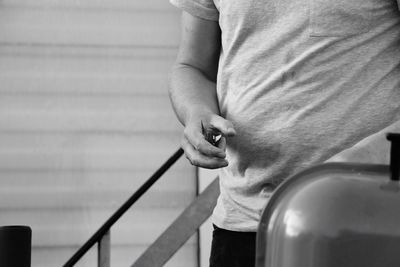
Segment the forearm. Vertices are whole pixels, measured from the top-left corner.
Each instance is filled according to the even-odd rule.
[[[216,80],[221,43],[220,38],[221,33],[218,22],[202,19],[185,12],[183,12],[182,21],[182,38],[176,62],[171,71],[169,85],[169,93],[173,108],[178,118],[184,127],[181,144],[186,156],[191,163],[196,166],[213,169],[227,166],[228,162],[225,158],[226,138],[234,136],[236,132],[231,122],[219,116],[219,109],[216,91]],[[219,137],[217,142],[214,140]]]
[[[202,114],[219,114],[219,110],[216,92],[216,84],[213,77],[211,77],[196,67],[186,64],[176,63],[171,71],[169,87],[169,95],[175,112],[178,118],[183,125],[186,125],[187,121],[194,116],[198,116]]]

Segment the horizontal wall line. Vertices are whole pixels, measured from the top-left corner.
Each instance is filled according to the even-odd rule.
[[[67,91],[56,91],[34,90],[24,90],[13,91],[2,88],[0,88],[0,96],[7,97],[23,97],[36,98],[47,97],[62,98],[66,97],[71,98],[88,98],[92,99],[108,97],[113,99],[124,98],[133,98],[138,97],[147,98],[157,98],[164,99],[168,98],[168,93],[167,89],[158,91],[152,91],[142,92],[144,91],[137,92],[132,90],[131,92],[123,92],[103,91],[95,91],[93,88],[92,91],[79,91],[75,90]],[[1,80],[1,74],[0,76],[0,82]]]
[[[85,92],[73,91],[69,92],[65,91],[56,92],[44,91],[31,91],[27,90],[11,91],[7,91],[3,89],[0,89],[0,98],[9,96],[16,97],[14,96],[27,97],[78,97],[76,98],[83,97],[124,97],[147,97],[145,96],[154,97],[161,97],[163,98],[169,96],[166,89],[164,93],[159,91],[146,93],[142,92],[136,93],[135,92],[129,93],[100,92],[96,92],[92,91],[92,92],[87,91]]]
[[[76,168],[57,167],[59,166],[51,168],[27,168],[23,167],[13,168],[0,168],[0,174],[3,172],[11,172],[16,173],[25,172],[23,173],[30,172],[30,173],[34,172],[38,173],[43,172],[47,173],[50,172],[75,172],[79,173],[86,172],[109,172],[114,170],[118,170],[120,172],[141,172],[145,170],[148,171],[155,171],[155,168],[145,168],[141,169],[133,167],[134,168],[92,168],[88,167],[83,169],[78,167]],[[185,166],[182,166],[182,164],[177,164],[179,165],[174,166],[174,171],[178,170],[183,171],[181,170],[186,170],[189,168],[188,167],[185,163]]]
[[[10,42],[0,42],[0,47],[38,47],[51,48],[49,47],[58,48],[89,48],[93,49],[98,48],[105,49],[103,48],[124,49],[175,49],[179,46],[175,45],[142,45],[138,44],[126,45],[120,44],[122,45],[100,44],[70,44],[56,43],[58,44],[50,43],[44,43],[34,42],[30,43]]]
[[[174,136],[181,132],[179,129],[175,130],[157,129],[151,130],[133,131],[125,130],[127,131],[119,130],[111,130],[113,129],[107,130],[108,129],[100,130],[33,130],[30,129],[26,130],[0,130],[0,135],[20,135],[24,136],[24,135],[57,136],[65,136],[69,135],[80,136],[84,136],[88,135],[93,136],[93,135],[98,136],[107,136],[136,137],[140,137],[144,135],[149,136],[151,135],[156,136]]]
[[[82,1],[79,3],[76,1],[71,1],[62,3],[53,1],[23,1],[23,3],[16,1],[2,1],[0,7],[0,8],[15,9],[25,9],[48,10],[70,10],[82,12],[127,12],[131,13],[146,12],[159,12],[168,13],[166,12],[176,13],[180,11],[164,0],[152,1],[136,1],[141,3],[134,3],[135,1],[109,1],[108,3],[104,1],[94,1],[98,3],[96,4],[92,1]],[[81,2],[89,2],[83,4]]]
[[[55,44],[49,43],[36,43],[0,42],[0,56],[25,57],[41,57],[45,56],[62,57],[76,57],[83,58],[92,57],[99,58],[106,57],[111,59],[116,58],[128,60],[141,58],[161,60],[174,58],[176,54],[178,47],[177,45],[149,45],[131,44],[127,45],[97,44],[87,44],[83,43],[77,44],[72,43],[68,44],[59,43]]]

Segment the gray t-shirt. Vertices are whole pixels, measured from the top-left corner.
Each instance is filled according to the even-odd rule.
[[[218,21],[222,31],[222,42],[217,83],[217,94],[222,115],[233,122],[238,136],[228,139],[227,156],[230,165],[220,170],[221,193],[213,215],[213,222],[218,226],[226,229],[240,231],[255,231],[263,208],[272,192],[284,179],[303,169],[322,162],[339,152],[400,119],[400,15],[397,0],[192,0],[170,0],[172,4],[200,18]]]

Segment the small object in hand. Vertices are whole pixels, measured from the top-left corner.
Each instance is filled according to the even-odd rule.
[[[218,144],[222,136],[219,130],[213,127],[209,128],[205,128],[203,124],[204,123],[201,123],[202,129],[203,134],[206,140],[214,146],[218,146]]]

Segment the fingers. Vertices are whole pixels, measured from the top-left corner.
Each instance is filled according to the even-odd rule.
[[[211,169],[215,169],[225,167],[229,164],[228,163],[224,158],[205,155],[201,153],[193,147],[185,137],[182,140],[182,147],[185,151],[185,155],[192,165],[194,165],[200,167]]]
[[[211,127],[218,129],[224,136],[231,137],[235,135],[236,133],[236,132],[233,126],[232,122],[229,121],[220,116],[217,115],[213,115],[215,116],[212,116],[209,123],[210,123]]]
[[[225,152],[226,150],[226,138],[223,136],[222,135],[218,143],[218,148],[219,148]]]
[[[186,156],[193,165],[205,168],[213,169],[218,168],[225,167],[229,164],[226,159],[226,137],[235,135],[236,133],[231,122],[217,115],[211,115],[198,118],[187,123],[182,140],[182,147],[184,150]]]
[[[226,154],[224,150],[218,147],[214,146],[209,142],[205,139],[204,135],[200,132],[198,128],[193,128],[189,127],[185,129],[184,133],[184,137],[194,149],[207,156],[212,157],[225,158]]]

